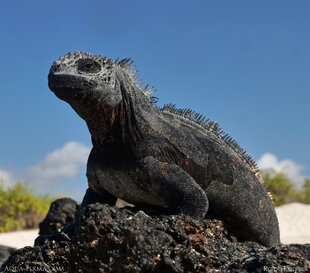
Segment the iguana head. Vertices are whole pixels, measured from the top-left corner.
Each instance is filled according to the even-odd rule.
[[[118,65],[114,63],[111,59],[107,60],[107,58],[82,52],[67,53],[57,61],[54,62],[50,70],[48,77],[49,88],[61,99],[66,101],[71,104],[74,101],[83,99],[85,101],[92,100],[105,106],[113,108],[121,101],[122,97],[117,75]]]
[[[77,101],[91,102],[98,104],[102,107],[113,109],[120,103],[125,96],[135,97],[140,96],[139,101],[149,101],[153,102],[157,99],[151,95],[157,90],[152,90],[153,88],[148,88],[148,85],[141,84],[142,80],[138,81],[137,70],[134,71],[135,66],[132,66],[133,61],[130,59],[124,59],[120,61],[110,59],[97,55],[81,52],[68,53],[58,59],[60,60],[54,62],[50,70],[48,77],[49,88],[54,92],[56,96],[72,105]]]
[[[149,101],[153,101],[151,95],[151,90],[137,82],[137,78],[131,59],[124,59],[120,61],[110,59],[97,55],[90,54],[82,52],[76,52],[72,53],[68,53],[53,63],[48,76],[48,81],[49,87],[55,94],[59,98],[69,103],[72,107],[87,123],[93,137],[103,139],[107,133],[111,133],[112,129],[118,130],[124,127],[119,124],[125,124],[126,120],[133,121],[133,117],[127,116],[133,113],[132,107],[150,107]],[[121,137],[125,137],[124,133]]]

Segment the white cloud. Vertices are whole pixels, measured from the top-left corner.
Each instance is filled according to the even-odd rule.
[[[50,185],[60,181],[60,180],[68,178],[74,178],[81,170],[85,168],[87,160],[90,150],[90,148],[82,144],[77,142],[71,141],[66,144],[62,147],[48,154],[42,161],[37,164],[26,169],[26,176],[27,180],[33,185]]]
[[[277,172],[281,172],[288,176],[296,186],[297,188],[301,188],[304,183],[305,176],[302,176],[301,172],[304,168],[303,166],[289,159],[286,159],[281,161],[280,162],[276,156],[270,153],[265,153],[258,161],[258,165],[260,169],[265,170],[273,170]]]
[[[10,172],[3,169],[0,169],[0,181],[3,181],[5,187],[13,185],[17,181],[12,173],[10,173]]]

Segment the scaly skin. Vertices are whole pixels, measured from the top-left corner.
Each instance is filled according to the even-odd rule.
[[[197,219],[202,219],[208,212],[224,220],[230,229],[242,240],[252,240],[267,246],[280,244],[278,222],[272,201],[267,193],[254,161],[241,149],[239,145],[226,134],[220,130],[218,124],[204,119],[202,116],[188,109],[178,109],[173,105],[167,105],[160,109],[156,105],[150,91],[138,83],[129,58],[119,62],[96,55],[79,52],[66,54],[52,65],[49,75],[49,87],[57,97],[69,103],[79,116],[85,120],[91,133],[93,146],[87,165],[87,174],[89,186],[81,206],[98,201],[114,205],[117,197],[137,205],[150,205],[165,208],[169,213],[180,214],[187,214]]]

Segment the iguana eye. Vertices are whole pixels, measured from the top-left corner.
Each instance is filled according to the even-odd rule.
[[[95,61],[91,59],[81,59],[76,62],[78,71],[86,73],[98,73],[101,69],[101,68],[100,64]]]

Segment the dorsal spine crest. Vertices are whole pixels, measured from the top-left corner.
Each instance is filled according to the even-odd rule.
[[[221,129],[219,123],[212,121],[201,114],[196,112],[191,109],[187,108],[183,109],[184,108],[177,108],[175,104],[170,103],[164,105],[161,110],[166,111],[186,119],[196,124],[201,126],[209,132],[211,132],[221,139],[239,155],[257,174],[258,172],[258,168],[256,163],[248,153],[238,144],[236,140],[235,140],[227,133]]]

